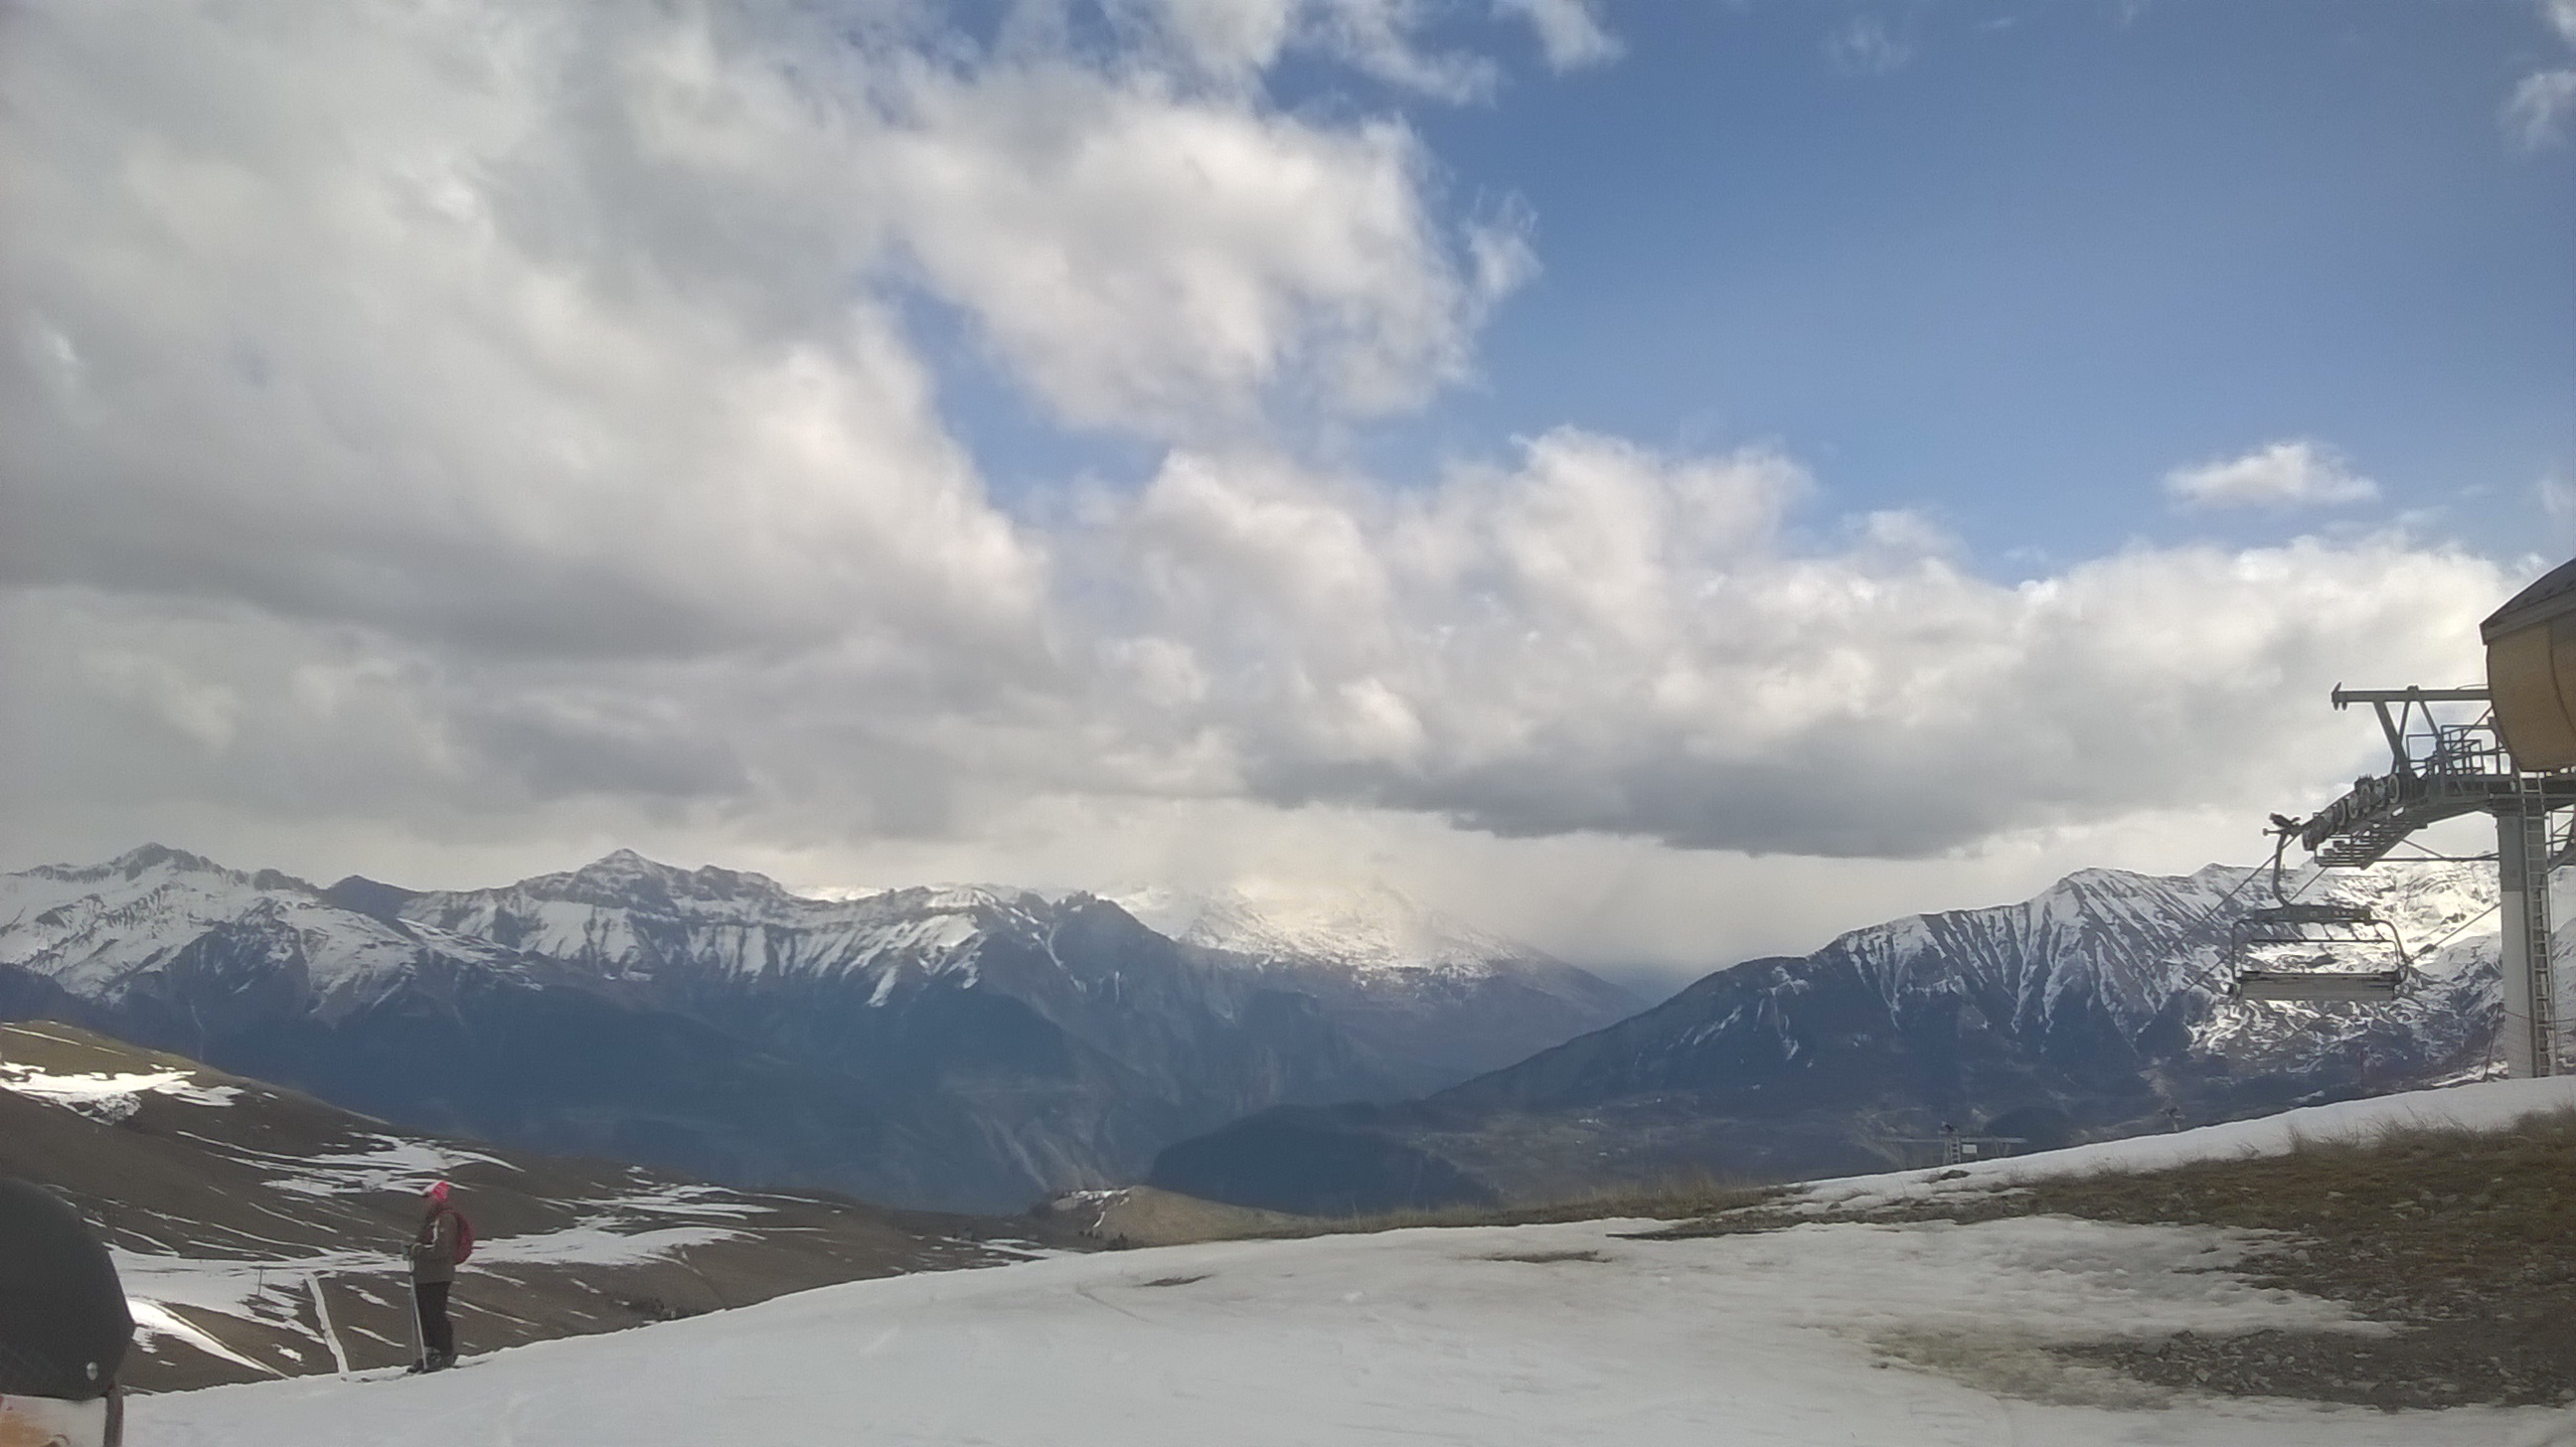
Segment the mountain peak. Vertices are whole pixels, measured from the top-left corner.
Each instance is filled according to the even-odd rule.
[[[108,862],[107,868],[132,879],[149,869],[166,866],[178,872],[228,872],[208,858],[154,843],[146,843],[123,854]]]
[[[683,875],[686,871],[654,861],[629,848],[621,847],[574,871],[575,877],[592,878],[629,878],[660,875]]]
[[[521,881],[519,889],[554,895],[639,897],[659,901],[716,901],[789,897],[783,887],[763,874],[705,866],[692,871],[653,860],[632,849],[621,847],[574,871]]]
[[[418,896],[419,892],[352,874],[319,892],[322,899],[335,906],[389,923],[398,923],[402,906]]]

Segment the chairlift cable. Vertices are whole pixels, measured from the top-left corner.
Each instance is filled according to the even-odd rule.
[[[2438,940],[2417,952],[2419,956],[2428,956],[2437,951],[2471,926],[2481,921],[2489,915],[2497,913],[2501,906],[2500,902],[2488,906],[2467,917]]]

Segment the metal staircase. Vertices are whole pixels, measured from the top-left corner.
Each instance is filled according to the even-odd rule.
[[[2361,868],[2377,862],[2414,832],[2416,825],[2391,818],[2383,818],[2371,821],[2347,833],[2338,835],[2315,855],[2317,864],[2329,868]]]
[[[2557,998],[2552,965],[2552,925],[2548,882],[2552,855],[2549,804],[2540,774],[2526,772],[2517,774],[2515,818],[2510,823],[2521,831],[2521,857],[2526,863],[2526,881],[2520,893],[2522,920],[2508,922],[2508,928],[2519,923],[2528,942],[2529,967],[2531,1059],[2533,1076],[2556,1074]]]

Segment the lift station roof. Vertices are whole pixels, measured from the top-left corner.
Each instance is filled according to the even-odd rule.
[[[2569,561],[2537,580],[2483,622],[2480,630],[2487,649],[2487,670],[2496,723],[2518,768],[2542,773],[2576,765],[2576,561]]]

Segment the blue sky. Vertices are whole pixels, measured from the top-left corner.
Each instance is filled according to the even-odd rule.
[[[1284,105],[1403,114],[1436,158],[1439,184],[1462,209],[1526,205],[1542,273],[1498,307],[1479,340],[1477,376],[1415,415],[1334,432],[1329,440],[1388,477],[1430,477],[1444,458],[1494,456],[1510,437],[1570,423],[1685,451],[1767,442],[1810,462],[1824,489],[1813,514],[1919,507],[1961,536],[1979,568],[2004,576],[2146,540],[2274,538],[2316,520],[2257,511],[2179,514],[2157,485],[2166,472],[2300,436],[2328,443],[2383,490],[2353,521],[2438,509],[2422,527],[2499,553],[2576,541],[2541,513],[2534,485],[2576,471],[2576,149],[2515,145],[2498,115],[2519,77],[2566,61],[2535,5],[2378,0],[2073,4],[1627,4],[1602,12],[1625,49],[1615,63],[1552,77],[1520,45],[1491,99],[1452,105],[1313,60],[1275,78]],[[1042,478],[1084,465],[1133,479],[1152,468],[1152,450],[1038,426],[986,380],[952,373],[959,405],[1000,475]],[[1475,11],[1453,9],[1442,35],[1491,40]],[[1848,51],[1865,28],[1887,40],[1874,69]]]

